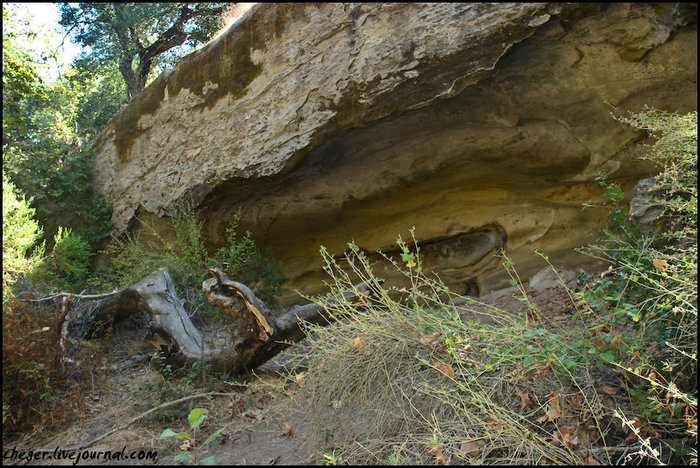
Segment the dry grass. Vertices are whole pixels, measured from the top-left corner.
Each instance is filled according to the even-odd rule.
[[[307,414],[317,428],[318,443],[326,445],[326,462],[373,464],[435,463],[526,464],[587,464],[619,462],[634,448],[618,421],[614,426],[613,408],[629,408],[615,389],[602,380],[613,371],[594,367],[586,354],[568,344],[586,332],[584,327],[557,327],[524,295],[525,310],[514,313],[451,294],[438,279],[425,276],[421,271],[420,250],[414,241],[413,254],[405,266],[386,258],[405,274],[410,287],[384,289],[376,279],[363,253],[352,243],[346,257],[351,272],[343,271],[332,257],[322,250],[327,270],[332,276],[331,295],[338,300],[327,310],[339,321],[328,327],[308,325],[308,343],[298,347],[299,355],[312,354],[313,360],[307,371],[286,376],[300,388],[293,394],[295,409]],[[361,281],[371,281],[373,290],[358,304],[343,302],[341,292]],[[405,255],[410,249],[399,239]]]

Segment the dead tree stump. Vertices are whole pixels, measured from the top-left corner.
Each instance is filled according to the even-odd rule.
[[[237,319],[237,336],[232,346],[213,349],[206,343],[192,322],[178,297],[167,270],[159,269],[126,289],[99,295],[79,295],[63,293],[42,300],[63,296],[81,299],[97,299],[90,309],[90,318],[97,322],[122,320],[137,312],[145,311],[151,316],[146,338],[171,364],[184,365],[199,360],[206,362],[214,370],[224,370],[236,374],[245,373],[265,362],[289,346],[291,342],[299,341],[305,337],[302,323],[328,324],[334,320],[325,310],[335,299],[294,307],[280,317],[275,317],[268,307],[245,285],[232,280],[224,273],[217,269],[208,270],[212,277],[203,282],[202,287],[207,301],[212,305],[220,308],[227,314]],[[352,291],[343,292],[345,299],[353,302],[368,294],[370,289],[367,283],[355,285]]]

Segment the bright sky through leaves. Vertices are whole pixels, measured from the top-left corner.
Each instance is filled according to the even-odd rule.
[[[60,16],[58,3],[4,3],[3,7],[9,12],[10,18],[16,21],[17,31],[3,23],[3,34],[10,32],[19,32],[18,45],[30,51],[32,58],[38,63],[37,72],[45,81],[50,82],[54,80],[71,64],[73,60],[82,50],[80,46],[73,43],[68,36],[60,46],[65,33],[58,23]],[[35,33],[34,37],[30,39],[23,33]],[[14,21],[10,21],[8,25],[13,26]],[[55,58],[51,58],[52,53]]]

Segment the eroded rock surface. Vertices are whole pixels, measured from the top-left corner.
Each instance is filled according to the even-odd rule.
[[[185,58],[176,69],[162,75],[111,121],[96,143],[95,183],[114,208],[113,223],[123,233],[136,213],[156,223],[170,203],[191,199],[204,210],[207,237],[212,247],[225,238],[225,228],[240,208],[243,228],[251,230],[259,244],[272,247],[288,278],[286,301],[294,301],[294,289],[311,294],[323,288],[319,244],[339,256],[351,239],[367,251],[395,249],[394,239],[414,225],[426,265],[463,292],[499,290],[508,282],[495,254],[504,247],[525,279],[542,268],[542,261],[531,253],[534,248],[546,252],[557,266],[574,267],[587,259],[571,250],[590,241],[606,216],[601,210],[580,211],[582,202],[602,196],[595,178],[604,173],[621,181],[628,190],[653,170],[634,158],[642,136],[613,118],[646,105],[683,113],[697,108],[697,8],[690,4],[447,4],[259,4],[216,41]],[[380,275],[391,278],[391,272],[380,267]]]

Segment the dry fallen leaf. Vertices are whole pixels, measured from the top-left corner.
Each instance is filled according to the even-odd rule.
[[[551,368],[548,364],[547,366],[541,368],[535,373],[535,377],[542,377],[548,374]]]
[[[468,456],[476,458],[480,456],[480,446],[477,440],[473,440],[471,441],[463,442],[460,447],[458,454],[463,457]]]
[[[561,426],[559,429],[562,436],[562,440],[567,447],[572,448],[577,447],[580,443],[578,438],[576,435],[576,426]]]
[[[646,432],[649,436],[657,438],[660,438],[661,436],[654,428],[649,425],[649,426],[646,427]]]
[[[293,427],[288,424],[285,424],[283,432],[279,435],[289,437],[293,436],[295,432]]]
[[[432,349],[433,348],[438,344],[440,343],[439,336],[440,338],[440,332],[435,332],[435,333],[428,337],[423,336],[419,340],[421,344],[427,347]]]
[[[304,385],[304,380],[306,373],[306,371],[298,373],[295,377],[296,381],[296,383],[301,387],[305,386]]]
[[[432,448],[428,449],[428,454],[432,455],[434,459],[435,462],[438,462],[442,464],[446,464],[446,463],[442,450],[438,447],[430,447]]]
[[[261,415],[261,410],[257,409],[250,409],[241,414],[243,416],[253,420],[262,420],[263,418],[262,413]]]
[[[554,391],[548,395],[549,401],[549,408],[546,414],[542,417],[537,419],[536,422],[540,423],[544,423],[555,420],[561,416],[561,411],[560,406],[559,397]]]
[[[366,356],[370,356],[371,355],[373,351],[364,345],[364,344],[363,340],[359,337],[358,337],[353,340],[353,348],[360,352]]]
[[[488,430],[494,431],[498,431],[502,430],[507,429],[507,426],[501,422],[498,421],[489,416],[486,416],[484,420],[485,421],[485,425]]]
[[[576,409],[582,409],[583,407],[583,402],[582,398],[580,394],[576,394],[574,395],[567,398],[567,399],[571,406]]]
[[[530,395],[531,395],[529,391],[524,392],[518,391],[517,396],[521,398],[521,401],[520,408],[519,412],[523,412],[534,407],[534,403],[532,400]]]
[[[185,439],[181,445],[179,447],[180,450],[183,451],[188,451],[192,446],[192,441],[189,439]]]
[[[230,408],[232,413],[237,412],[242,412],[245,408],[245,406],[243,400],[239,398],[235,399],[232,399],[228,404],[228,408]]]
[[[668,261],[656,258],[653,258],[653,263],[656,269],[663,272],[669,266]]]
[[[433,366],[440,372],[447,377],[455,376],[455,372],[453,368],[449,365],[444,363],[438,362],[434,363],[433,362]]]

